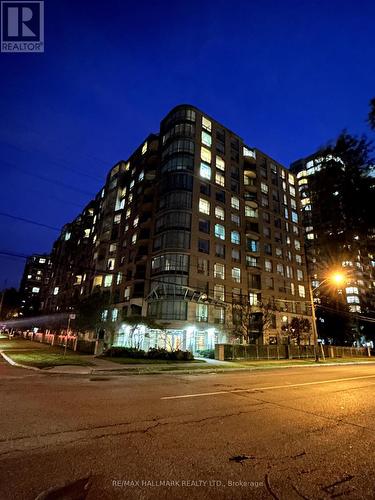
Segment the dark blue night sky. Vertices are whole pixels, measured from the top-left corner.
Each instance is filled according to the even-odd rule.
[[[0,134],[0,211],[59,227],[74,217],[101,185],[109,168],[118,160],[127,157],[149,132],[157,130],[161,118],[175,105],[183,102],[194,104],[243,137],[248,144],[260,148],[285,165],[312,152],[346,128],[355,133],[369,132],[365,121],[370,98],[375,96],[375,4],[372,0],[276,1],[148,1],[107,0],[103,2],[45,0],[45,54],[0,54],[0,107],[1,111]],[[58,232],[0,216],[0,250],[27,254],[48,251]],[[13,257],[0,256],[0,287],[18,285],[24,262]],[[44,178],[55,180],[55,185]]]

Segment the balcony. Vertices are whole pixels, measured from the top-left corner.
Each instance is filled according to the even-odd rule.
[[[253,150],[246,147],[244,147],[243,150],[243,154],[245,169],[247,165],[252,166],[256,164],[256,152]]]

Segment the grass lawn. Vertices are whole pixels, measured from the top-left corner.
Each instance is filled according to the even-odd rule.
[[[73,352],[68,350],[64,357],[64,348],[36,342],[32,342],[24,339],[16,339],[8,340],[0,339],[0,349],[16,363],[39,368],[46,368],[65,365],[79,365],[88,366],[92,365],[88,355]]]
[[[182,364],[187,366],[194,363],[198,363],[205,366],[205,363],[201,361],[197,360],[185,361],[165,360],[155,359],[143,359],[119,357],[102,356],[100,359],[121,364],[127,364],[125,365],[132,364],[172,364],[178,365]]]

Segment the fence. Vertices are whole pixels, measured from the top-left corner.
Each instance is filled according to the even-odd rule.
[[[345,347],[337,346],[325,346],[305,345],[288,345],[284,344],[276,345],[252,345],[230,344],[215,344],[215,359],[222,360],[264,360],[293,359],[316,359],[316,349],[318,349],[319,356],[322,357],[322,348],[326,358],[359,357],[370,356],[370,352],[368,348]]]
[[[23,332],[22,335],[27,340],[49,344],[52,346],[55,345],[62,347],[67,346],[67,349],[84,353],[90,354],[94,354],[96,349],[96,340],[80,340],[77,336],[71,335],[47,333],[43,333]]]

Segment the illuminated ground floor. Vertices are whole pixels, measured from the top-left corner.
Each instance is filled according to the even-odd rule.
[[[223,343],[227,342],[227,335],[222,331],[214,327],[189,326],[184,328],[178,329],[169,328],[164,330],[149,329],[142,325],[136,328],[132,328],[122,323],[114,339],[113,346],[131,347],[141,349],[146,351],[151,348],[164,348],[168,350],[178,350],[176,349],[187,350],[196,353],[203,350],[214,349],[216,343]]]

